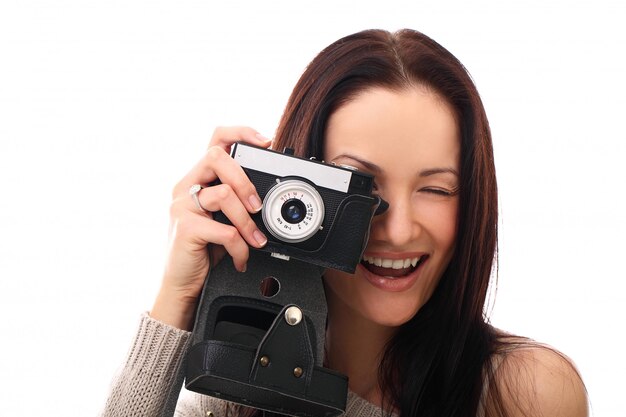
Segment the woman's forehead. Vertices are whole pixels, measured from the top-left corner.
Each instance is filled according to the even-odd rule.
[[[379,161],[386,164],[395,163],[402,165],[403,162],[430,162],[449,165],[458,161],[460,145],[458,126],[452,108],[437,95],[423,88],[411,88],[398,91],[380,88],[365,91],[337,110],[330,118],[327,126],[325,145],[325,159],[330,160],[344,154],[358,155],[372,162]]]

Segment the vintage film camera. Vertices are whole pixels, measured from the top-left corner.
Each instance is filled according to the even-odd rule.
[[[372,194],[373,177],[349,167],[330,165],[321,162],[294,157],[289,150],[281,153],[239,143],[232,146],[231,155],[243,168],[263,200],[263,210],[251,216],[269,240],[262,250],[251,250],[247,271],[243,273],[237,272],[228,256],[207,275],[196,317],[192,345],[187,354],[185,376],[187,389],[275,413],[311,417],[332,417],[344,412],[347,395],[347,377],[323,367],[325,326],[327,310],[321,277],[325,267],[353,273],[366,246],[372,217],[386,208],[386,203]],[[214,213],[215,220],[228,223],[228,219],[221,213]]]
[[[278,256],[292,257],[318,265],[353,273],[367,242],[369,226],[377,199],[372,196],[373,176],[344,165],[329,165],[322,162],[290,156],[290,150],[281,153],[238,143],[232,147],[231,156],[241,165],[263,200],[263,209],[252,217],[259,228],[270,240],[262,250]],[[230,223],[221,213],[216,213],[215,220]]]

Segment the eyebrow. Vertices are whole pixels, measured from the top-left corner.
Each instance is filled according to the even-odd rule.
[[[339,155],[333,159],[333,161],[340,158],[348,158],[353,160],[359,163],[369,170],[375,173],[379,173],[383,170],[379,166],[371,162],[362,159],[353,155],[344,153]],[[457,170],[453,168],[445,167],[447,168],[433,168],[424,170],[419,173],[419,177],[426,177],[439,174],[445,174],[447,173],[452,174],[458,177],[459,175]]]
[[[359,163],[369,170],[375,172],[373,173],[378,173],[382,171],[382,169],[377,165],[371,162],[362,159],[353,155],[349,154],[343,153],[334,158],[331,162],[341,158],[348,158],[353,160]]]
[[[458,171],[452,168],[434,168],[432,169],[428,169],[420,172],[419,176],[424,177],[430,176],[432,175],[449,173],[454,175],[458,177],[459,176]]]

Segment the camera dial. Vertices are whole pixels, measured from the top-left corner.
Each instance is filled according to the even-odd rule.
[[[285,242],[294,243],[305,241],[314,235],[321,227],[324,217],[324,206],[322,198],[314,187],[303,181],[291,179],[279,182],[269,190],[264,199],[262,216],[264,224],[270,233],[278,239]]]

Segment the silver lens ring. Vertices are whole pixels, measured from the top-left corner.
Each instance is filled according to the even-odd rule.
[[[314,187],[305,182],[297,180],[287,180],[278,183],[268,191],[264,199],[262,217],[265,225],[269,232],[279,240],[290,243],[297,243],[307,240],[319,230],[324,218],[324,204],[320,195]],[[285,209],[285,205],[293,204],[295,211],[291,218],[285,216],[286,213],[290,213],[289,207]],[[303,208],[306,212],[301,213],[299,208]]]

